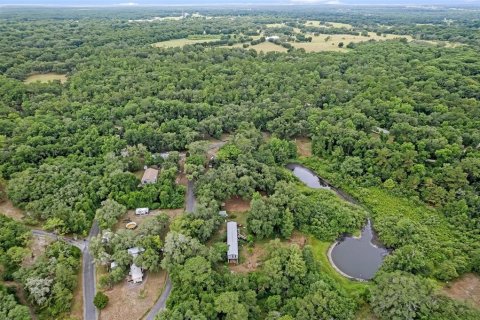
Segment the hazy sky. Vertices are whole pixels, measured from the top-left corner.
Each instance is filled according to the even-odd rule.
[[[443,5],[480,5],[480,0],[256,0],[204,0],[82,0],[7,0],[0,0],[0,5],[5,4],[13,4],[50,5],[73,6],[86,5],[84,6],[101,5],[171,5],[177,4],[182,5],[191,4],[196,5],[209,4],[273,4],[338,4],[387,4],[391,5],[395,4],[424,5],[432,5],[436,4]]]

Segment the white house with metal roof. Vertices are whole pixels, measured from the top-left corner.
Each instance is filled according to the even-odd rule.
[[[228,246],[227,257],[229,263],[238,263],[238,234],[237,223],[233,221],[231,221],[227,223],[227,242]]]

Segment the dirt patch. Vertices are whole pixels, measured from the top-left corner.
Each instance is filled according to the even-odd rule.
[[[11,201],[7,200],[0,203],[0,213],[4,214],[4,215],[13,219],[17,221],[21,221],[24,217],[23,211],[20,209],[15,207]]]
[[[184,172],[183,167],[182,165],[182,169],[178,174],[175,182],[176,182],[177,185],[182,185],[186,187],[188,183],[188,180],[185,173]]]
[[[52,239],[48,237],[37,235],[33,235],[31,240],[29,244],[29,248],[31,252],[31,254],[26,256],[23,261],[21,265],[25,267],[33,265],[40,256],[45,253],[46,247],[53,242],[53,239]]]
[[[241,273],[246,273],[255,271],[261,264],[261,260],[265,254],[265,244],[261,243],[256,243],[253,248],[252,248],[246,246],[242,246],[240,254],[241,259],[240,260],[241,263],[237,265],[230,264],[229,267],[232,272]]]
[[[295,141],[297,147],[297,151],[299,155],[304,157],[308,157],[312,156],[312,143],[310,138],[302,137],[304,138],[297,138]]]
[[[34,74],[27,77],[23,82],[27,84],[39,81],[39,82],[44,83],[56,80],[59,80],[62,84],[66,82],[68,77],[64,74],[52,73],[46,73],[44,74]]]
[[[101,311],[99,319],[104,320],[108,320],[141,319],[146,312],[152,307],[157,300],[163,290],[166,278],[166,271],[162,271],[158,273],[147,272],[142,284],[132,284],[125,281],[114,286],[111,290],[105,291],[105,293],[109,298],[109,302],[106,308]]]
[[[464,275],[458,279],[450,283],[450,284],[443,288],[442,293],[443,293],[451,298],[465,302],[470,303],[477,308],[480,308],[480,277],[474,274],[470,273]]]
[[[298,245],[299,247],[303,249],[307,242],[307,237],[303,234],[298,231],[294,231],[288,241],[289,243]]]
[[[245,212],[250,210],[250,200],[245,200],[237,196],[235,196],[225,201],[225,210],[228,212]]]
[[[134,210],[130,210],[124,215],[118,221],[113,228],[114,232],[122,229],[126,229],[126,224],[129,222],[133,222],[137,223],[137,228],[134,230],[138,230],[142,223],[151,219],[156,216],[160,215],[161,213],[165,213],[170,217],[170,221],[184,212],[183,207],[178,209],[165,209],[151,210],[148,215],[136,215]]]

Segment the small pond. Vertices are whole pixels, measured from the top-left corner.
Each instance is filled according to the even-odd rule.
[[[335,243],[330,249],[328,253],[330,261],[337,271],[347,277],[359,280],[371,280],[380,267],[385,256],[388,255],[389,251],[376,242],[376,236],[371,224],[370,219],[361,232],[361,237],[346,237]],[[293,174],[309,187],[317,189],[328,189],[333,191],[344,200],[354,204],[358,204],[356,200],[341,190],[334,187],[310,170],[298,164],[288,164],[287,168],[292,170]]]
[[[385,256],[388,255],[388,250],[376,245],[374,242],[375,235],[370,220],[363,229],[360,237],[346,237],[333,245],[329,251],[329,258],[334,267],[345,276],[361,280],[371,280],[380,267]]]
[[[287,167],[288,169],[292,170],[293,174],[309,187],[317,189],[330,189],[330,186],[322,179],[321,179],[314,173],[310,170],[300,165],[296,164],[288,164]]]

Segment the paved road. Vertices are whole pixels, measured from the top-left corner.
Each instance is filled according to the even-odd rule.
[[[96,291],[96,286],[95,267],[93,258],[89,251],[89,240],[99,234],[99,229],[98,222],[94,220],[92,227],[88,236],[88,240],[84,242],[86,242],[86,246],[83,252],[83,259],[82,263],[83,267],[83,294],[84,316],[84,320],[98,320],[98,313],[96,308],[93,303],[93,301]]]
[[[41,230],[39,230],[35,229],[31,231],[34,236],[46,237],[51,238],[55,240],[61,240],[66,242],[78,248],[83,252],[84,248],[85,250],[85,245],[84,241],[80,241],[61,236],[58,235],[53,233],[48,232]]]
[[[162,310],[166,308],[166,302],[169,296],[172,289],[172,287],[170,279],[167,274],[167,277],[166,284],[162,294],[145,318],[145,320],[154,320],[156,315]]]
[[[195,208],[196,204],[196,201],[193,189],[194,189],[193,185],[194,185],[193,181],[191,181],[189,180],[187,185],[186,202],[186,212],[193,212]]]

